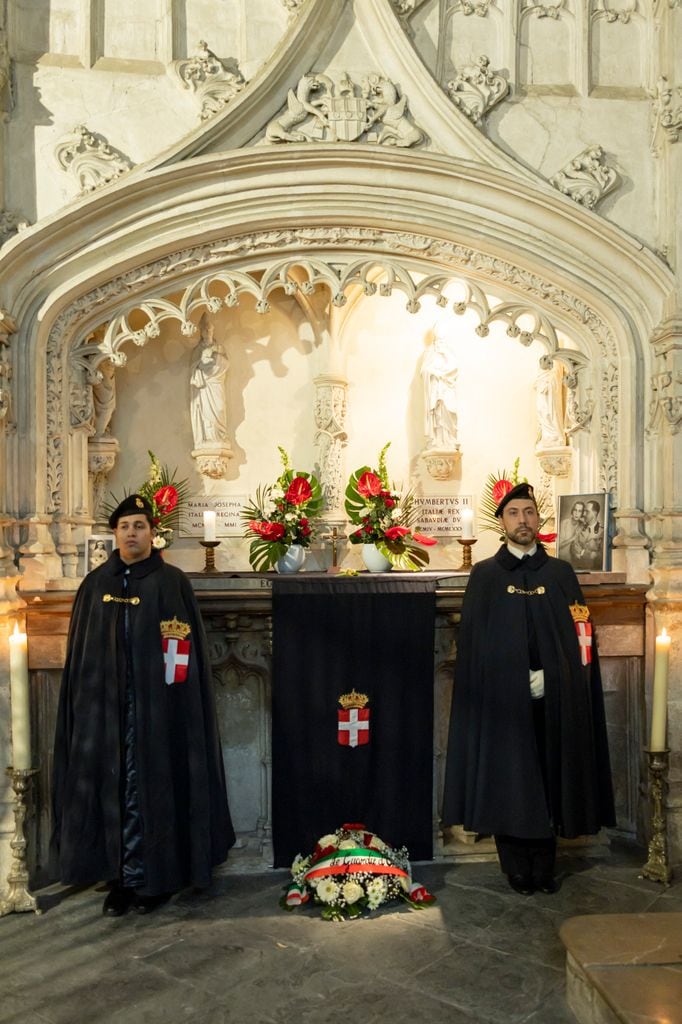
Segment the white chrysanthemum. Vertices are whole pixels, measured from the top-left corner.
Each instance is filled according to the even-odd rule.
[[[287,512],[284,517],[286,522],[291,522],[295,520],[296,518],[296,513],[292,512]]]
[[[371,911],[377,909],[381,905],[384,900],[384,896],[383,893],[368,893],[367,908]]]
[[[155,535],[152,540],[152,546],[156,549],[162,549],[166,547],[166,541],[163,536],[159,535]]]
[[[374,897],[375,895],[383,898],[386,892],[386,883],[384,879],[379,877],[373,877],[367,884],[366,889],[368,896]]]
[[[373,835],[369,843],[369,847],[376,850],[383,851],[388,849],[387,845],[377,836]]]
[[[308,869],[310,861],[310,857],[304,858],[301,854],[297,854],[291,866],[291,873],[294,878],[300,877]]]
[[[277,500],[283,498],[285,493],[283,488],[279,484],[275,484],[271,487],[270,496],[273,500]]]
[[[322,849],[326,848],[331,847],[337,848],[338,844],[338,838],[336,834],[326,834],[319,839],[317,845]]]
[[[340,841],[338,849],[354,849],[357,845],[357,841],[353,839],[345,839]]]
[[[332,903],[337,899],[340,892],[339,885],[330,878],[324,878],[317,884],[317,894],[320,900],[325,903]]]
[[[394,507],[390,513],[391,519],[394,521],[400,520],[402,516],[402,510],[398,507]]]
[[[361,885],[354,881],[350,880],[345,883],[342,888],[342,894],[348,905],[356,903],[364,894],[364,892]]]

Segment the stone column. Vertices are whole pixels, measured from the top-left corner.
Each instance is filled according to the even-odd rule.
[[[325,501],[325,511],[322,517],[331,525],[345,525],[346,519],[344,505],[345,482],[343,453],[347,440],[345,426],[348,382],[344,377],[331,374],[321,374],[314,379],[316,390],[314,412],[316,431],[314,440],[319,452],[320,481]]]
[[[682,180],[682,10],[679,3],[658,3],[655,10],[658,50],[655,89],[651,90],[654,130],[652,143],[658,179],[658,221],[659,251],[674,271],[676,280],[662,321],[651,339],[653,355],[649,408],[649,428],[651,465],[650,534],[653,542],[652,585],[648,595],[653,610],[656,633],[665,627],[672,638],[670,665],[668,709],[668,745],[671,749],[669,787],[667,803],[670,858],[673,863],[682,860],[682,200],[678,183]],[[650,683],[648,679],[647,695],[650,699]]]

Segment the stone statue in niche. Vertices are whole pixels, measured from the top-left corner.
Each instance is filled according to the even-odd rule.
[[[206,476],[219,479],[225,475],[228,460],[232,457],[231,446],[228,439],[226,385],[229,363],[224,347],[215,341],[214,328],[204,313],[199,321],[200,339],[194,351],[190,376],[190,413],[195,447],[192,454],[196,460],[199,471]]]
[[[457,449],[457,403],[456,386],[458,371],[454,359],[454,355],[440,329],[433,331],[433,340],[422,358],[421,373],[424,389],[425,415],[425,433],[427,437],[427,449]]]
[[[536,402],[536,407],[539,431],[539,439],[536,447],[542,449],[562,447],[566,445],[561,383],[551,357],[543,356],[540,361],[540,370],[535,380]]]
[[[430,475],[437,480],[449,480],[461,458],[457,438],[457,394],[456,389],[458,373],[454,354],[441,326],[435,326],[427,336],[428,346],[422,358],[420,370],[423,385],[424,405],[424,430],[427,440],[426,447],[422,455]]]
[[[95,381],[92,390],[94,436],[98,438],[104,437],[108,433],[111,420],[116,407],[115,369],[110,360],[106,360],[96,368],[101,379]]]
[[[199,447],[206,443],[223,442],[227,441],[226,407],[226,397],[225,384],[229,367],[228,358],[223,347],[214,341],[214,328],[204,313],[200,321],[200,340],[195,350],[190,379],[191,389],[191,419],[195,446]]]

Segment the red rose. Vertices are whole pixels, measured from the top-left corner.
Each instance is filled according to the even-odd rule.
[[[392,508],[395,506],[395,502],[392,498],[388,497],[385,500],[385,504],[386,508]]]
[[[178,493],[175,487],[171,485],[166,485],[161,488],[154,494],[153,499],[160,511],[162,515],[167,515],[175,508],[178,502]]]
[[[363,528],[365,533],[371,533],[373,532],[373,528],[371,524],[367,523]]]
[[[425,546],[432,546],[437,544],[437,539],[421,534],[417,532],[413,531],[412,536],[416,542]]]
[[[285,495],[285,502],[298,506],[306,502],[312,497],[312,489],[307,479],[301,476],[297,476],[291,482]]]
[[[403,526],[395,526],[388,528],[385,532],[385,536],[388,540],[392,540],[394,541],[399,539],[410,533],[409,529]]]
[[[513,485],[509,480],[502,478],[495,483],[492,488],[491,494],[493,502],[498,505],[503,498],[513,489]]]
[[[379,496],[382,490],[381,479],[372,472],[366,471],[359,479],[357,485],[358,492],[363,498]]]

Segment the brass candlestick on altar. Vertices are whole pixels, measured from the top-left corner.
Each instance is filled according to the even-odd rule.
[[[204,573],[215,573],[217,572],[215,564],[215,548],[219,545],[220,541],[211,541],[201,540],[200,543],[205,550],[205,566],[203,570]]]
[[[642,869],[639,877],[657,881],[668,887],[672,878],[672,870],[668,860],[665,797],[666,792],[670,750],[655,751],[646,748],[650,784],[649,788],[652,809],[651,824],[651,837],[648,849],[648,860]]]
[[[470,572],[472,565],[472,553],[471,548],[476,542],[477,538],[457,538],[458,543],[464,548],[462,554],[463,560],[458,571],[466,572]]]
[[[12,859],[8,876],[8,891],[6,896],[0,898],[0,917],[10,913],[33,911],[37,914],[42,913],[35,896],[30,893],[26,854],[27,844],[25,833],[25,823],[28,793],[32,784],[32,778],[39,769],[15,769],[9,766],[6,771],[10,779],[15,796],[14,803],[15,833],[10,843]]]

